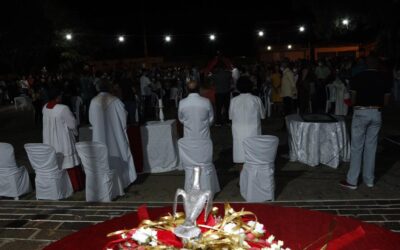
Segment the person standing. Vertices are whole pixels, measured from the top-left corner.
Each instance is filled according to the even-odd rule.
[[[182,99],[179,103],[178,114],[179,121],[183,124],[184,128],[184,137],[195,138],[210,138],[210,127],[214,120],[214,115],[212,106],[210,101],[206,98],[199,95],[199,88],[197,82],[191,80],[187,85],[187,87],[189,94],[186,98]]]
[[[110,167],[116,170],[124,188],[125,188],[135,181],[137,177],[132,155],[130,150],[127,132],[127,112],[125,111],[124,104],[116,97],[110,94],[109,91],[110,86],[106,79],[102,79],[99,87],[100,93],[91,100],[89,111],[89,120],[93,130],[93,135],[92,140],[105,144],[108,149]]]
[[[285,116],[291,114],[291,113],[293,109],[293,103],[294,99],[297,95],[296,83],[295,80],[293,71],[289,68],[288,62],[283,62],[281,66],[282,73],[281,90],[281,96],[283,99],[284,110],[284,114]]]
[[[230,93],[232,82],[232,73],[224,68],[222,65],[217,65],[215,73],[211,78],[215,86],[215,93],[216,111],[215,116],[216,114],[216,126],[224,125],[223,124],[228,121],[228,114],[230,99]]]
[[[384,100],[385,94],[390,92],[390,83],[385,82],[385,76],[378,70],[379,62],[378,58],[371,55],[367,59],[367,69],[358,74],[351,80],[350,85],[351,89],[356,91],[356,98],[351,129],[351,155],[350,166],[348,171],[346,180],[340,182],[341,186],[351,189],[357,189],[359,176],[362,168],[363,175],[362,176],[364,184],[370,188],[374,187],[374,175],[376,151],[379,131],[381,127],[381,110],[384,104]]]
[[[152,83],[148,76],[148,73],[146,69],[144,69],[140,78],[140,83],[141,97],[143,105],[143,110],[142,119],[144,120],[148,119],[153,116],[152,115],[151,98],[152,92],[152,88],[151,90]]]
[[[61,104],[61,92],[57,89],[54,88],[49,90],[49,97],[50,101],[43,107],[43,143],[53,146],[56,152],[63,155],[62,169],[67,169],[68,174],[75,192],[84,189],[84,174],[80,166],[80,161],[75,146],[75,136],[77,136],[76,121],[72,113],[66,105]]]
[[[265,119],[265,110],[260,98],[251,94],[252,88],[252,82],[247,76],[241,76],[237,82],[237,87],[240,93],[241,94],[231,99],[229,114],[229,119],[232,120],[233,151],[233,161],[236,163],[244,163],[244,152],[242,144],[244,139],[251,136],[261,135],[261,119]]]

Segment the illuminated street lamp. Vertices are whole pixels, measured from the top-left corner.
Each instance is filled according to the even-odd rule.
[[[209,40],[212,41],[214,41],[216,39],[216,35],[214,34],[210,34],[209,36]]]
[[[272,47],[271,46],[267,46],[267,50],[270,51],[272,50]]]
[[[264,31],[260,30],[259,32],[258,30],[258,35],[259,37],[263,37],[264,35]]]
[[[170,35],[166,35],[164,38],[165,42],[169,43],[169,41],[170,43],[172,39]]]
[[[125,37],[121,35],[119,36],[118,37],[118,42],[123,43],[125,41]]]
[[[70,33],[68,33],[65,35],[65,39],[69,41],[72,40],[72,34]]]
[[[303,25],[299,27],[299,32],[301,32],[301,33],[305,31],[305,25],[304,27]]]
[[[350,19],[345,18],[343,19],[342,20],[342,25],[347,26],[348,26],[350,21],[348,20]]]
[[[292,49],[292,45],[290,44],[286,47],[290,50]]]

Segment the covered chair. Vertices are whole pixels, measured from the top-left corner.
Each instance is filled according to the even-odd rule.
[[[261,135],[244,139],[243,143],[245,158],[245,163],[240,175],[240,191],[243,198],[248,202],[263,202],[267,200],[274,200],[275,183],[274,180],[274,163],[279,142],[279,139],[275,136]]]
[[[214,194],[220,191],[219,181],[216,172],[215,167],[212,161],[213,153],[213,145],[211,139],[203,139],[183,138],[178,141],[179,149],[179,154],[182,165],[185,171],[185,190],[188,191],[191,189],[193,182],[193,169],[195,166],[199,166],[201,170],[200,177],[200,181],[201,189],[206,190],[211,190]]]
[[[55,149],[52,146],[40,143],[30,143],[24,145],[26,151],[30,162],[36,174],[35,180],[36,188],[36,199],[58,200],[67,198],[73,194],[73,190],[71,182],[65,169],[61,169],[62,163],[62,155],[56,153]]]
[[[32,191],[28,172],[24,166],[18,167],[16,163],[14,153],[14,149],[12,145],[7,143],[0,143],[0,196],[12,197],[16,200],[18,200],[20,196],[31,191]]]
[[[124,195],[123,186],[114,169],[110,169],[108,158],[108,151],[106,146],[99,142],[85,141],[87,142],[82,142],[76,143],[76,148],[84,169],[86,176],[86,201],[95,202],[109,202],[116,197]]]

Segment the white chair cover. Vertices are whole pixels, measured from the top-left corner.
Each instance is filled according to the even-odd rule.
[[[28,172],[24,166],[18,167],[16,163],[14,153],[14,149],[12,145],[7,143],[0,143],[0,196],[11,197],[18,200],[20,196],[31,191],[32,191]]]
[[[240,175],[240,191],[243,198],[248,202],[263,202],[267,200],[274,200],[275,183],[274,178],[274,163],[279,142],[279,139],[275,136],[265,135],[246,138],[243,142],[243,146],[245,155],[245,163]]]
[[[200,177],[200,181],[201,189],[206,190],[211,190],[214,194],[220,191],[219,183],[214,164],[212,163],[213,151],[213,145],[211,139],[203,139],[183,138],[178,141],[179,149],[179,153],[180,159],[185,171],[185,190],[188,191],[192,188],[193,180],[193,168],[198,165],[201,169]]]
[[[76,143],[76,148],[84,169],[86,176],[86,201],[93,202],[109,202],[116,197],[124,195],[124,192],[122,183],[113,169],[110,169],[108,159],[108,152],[107,148],[103,143],[87,141]]]
[[[55,149],[49,145],[38,143],[29,143],[24,146],[31,164],[36,174],[35,180],[36,188],[36,198],[40,199],[57,200],[67,198],[73,194],[73,190],[72,185],[66,170],[61,169],[62,163],[62,155],[56,155]]]

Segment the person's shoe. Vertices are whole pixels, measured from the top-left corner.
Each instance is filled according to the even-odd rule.
[[[369,188],[373,188],[374,186],[374,184],[366,184],[365,182],[365,185]]]
[[[349,183],[345,180],[344,180],[340,182],[339,185],[346,188],[353,190],[356,190],[357,189],[357,185],[353,185]]]

